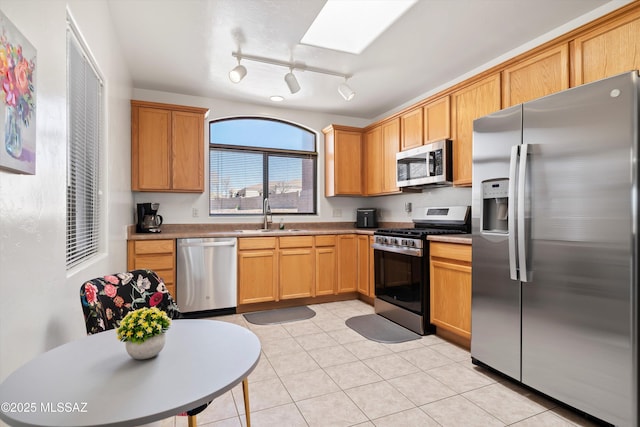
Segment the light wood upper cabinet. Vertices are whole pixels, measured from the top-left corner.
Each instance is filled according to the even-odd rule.
[[[619,18],[602,25],[587,33],[576,37],[573,43],[573,74],[572,84],[576,86],[640,68],[640,9],[636,8],[635,10],[626,14]]]
[[[364,160],[365,168],[364,179],[365,195],[377,195],[394,193],[399,191],[396,182],[396,154],[399,150],[400,128],[400,119],[396,118],[371,129],[364,134]]]
[[[174,111],[172,114],[172,162],[171,166],[172,186],[173,190],[178,191],[195,191],[200,192],[204,191],[204,160],[203,156],[204,150],[204,115],[200,113],[196,113],[180,111]]]
[[[450,101],[450,96],[444,96],[419,107],[411,110],[400,116],[401,124],[400,151],[402,151],[420,146],[434,141],[451,138]]]
[[[472,153],[473,121],[490,113],[500,110],[501,106],[501,95],[500,74],[498,73],[480,80],[453,93],[451,107],[452,111],[453,137],[453,175],[455,185],[470,186],[472,181]]]
[[[383,169],[382,126],[377,126],[364,134],[364,148],[365,158],[364,164],[365,180],[365,193],[368,195],[375,195],[383,193]]]
[[[382,193],[390,193],[400,191],[397,186],[396,155],[399,151],[400,137],[400,123],[399,119],[394,119],[383,124],[382,127],[383,163],[383,172]]]
[[[450,96],[445,96],[427,104],[423,107],[424,137],[424,143],[426,143],[451,138],[450,100]]]
[[[325,196],[328,197],[342,195],[363,195],[362,150],[362,133],[360,129],[335,125],[331,125],[323,130],[325,137]]]
[[[402,151],[420,146],[424,144],[423,125],[423,107],[418,107],[400,116],[400,127],[401,131],[400,144],[400,150]]]
[[[131,100],[131,138],[132,156],[131,185],[133,191],[188,192],[204,192],[204,118],[209,109]]]
[[[546,50],[532,57],[505,68],[502,78],[502,107],[504,108],[522,103],[564,90],[569,88],[569,45],[565,43]]]
[[[162,191],[170,190],[171,186],[170,174],[171,154],[171,111],[169,110],[139,106],[132,101],[131,111],[132,115],[132,159],[132,190],[137,191],[151,190]]]

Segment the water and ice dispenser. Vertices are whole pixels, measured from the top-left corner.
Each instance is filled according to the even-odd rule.
[[[508,234],[508,201],[509,179],[493,179],[482,182],[482,194],[483,204],[482,209],[481,228],[482,232]]]

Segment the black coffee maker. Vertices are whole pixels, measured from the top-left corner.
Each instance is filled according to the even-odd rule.
[[[137,216],[136,233],[160,233],[160,227],[163,221],[162,216],[157,214],[159,203],[139,203],[137,206]]]

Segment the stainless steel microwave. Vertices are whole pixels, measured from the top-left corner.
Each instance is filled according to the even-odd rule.
[[[396,157],[397,183],[398,187],[417,187],[429,185],[439,186],[452,185],[452,140],[445,139],[408,150],[397,153]]]

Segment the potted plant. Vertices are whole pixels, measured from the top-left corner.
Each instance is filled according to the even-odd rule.
[[[165,333],[170,326],[171,320],[165,312],[155,307],[148,308],[147,307],[129,312],[122,320],[116,331],[116,335],[119,340],[125,342],[126,349],[130,356],[138,360],[142,360],[151,358],[157,355],[163,349],[165,342]]]

